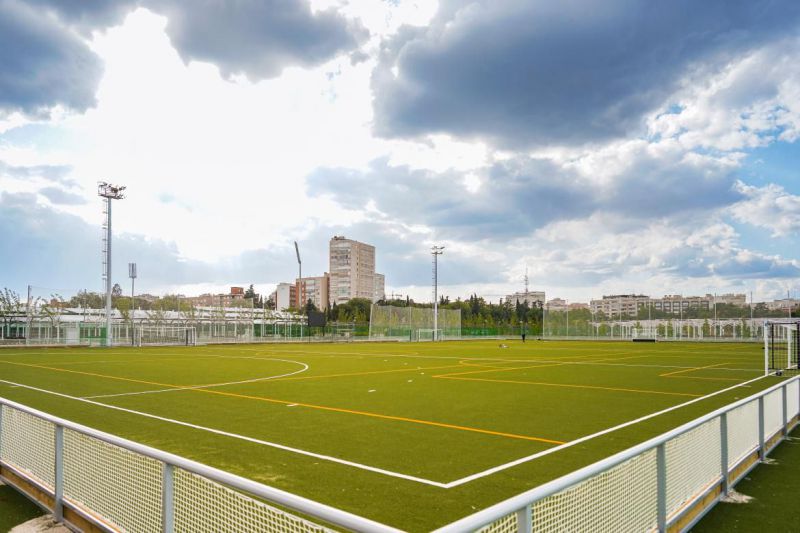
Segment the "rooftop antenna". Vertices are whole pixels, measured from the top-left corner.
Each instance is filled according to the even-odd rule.
[[[525,292],[526,296],[529,292],[529,285],[528,268],[526,264],[526,266],[524,280]]]
[[[125,186],[112,185],[106,182],[98,182],[98,196],[105,198],[105,218],[103,227],[106,230],[103,238],[104,266],[104,279],[106,286],[106,346],[110,347],[112,343],[111,319],[112,289],[112,277],[111,279],[112,265],[111,253],[112,247],[112,200],[117,200],[125,198],[124,194]]]

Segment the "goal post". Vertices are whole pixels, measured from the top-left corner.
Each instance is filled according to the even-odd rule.
[[[431,341],[440,340],[444,338],[442,329],[421,328],[417,330],[416,340],[419,342]]]
[[[408,341],[456,339],[461,338],[461,309],[438,309],[438,321],[434,327],[434,310],[429,307],[401,307],[373,304],[370,315],[369,337],[373,340],[401,340]]]
[[[764,327],[764,362],[765,374],[789,372],[800,372],[800,362],[798,356],[800,352],[800,319],[765,320]]]
[[[140,326],[135,328],[134,333],[134,345],[139,346],[182,345],[196,345],[196,328],[187,326]]]

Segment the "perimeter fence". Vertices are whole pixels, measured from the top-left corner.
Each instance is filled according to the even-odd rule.
[[[190,531],[226,532],[267,531],[320,532],[336,526],[345,530],[387,532],[394,528],[165,452],[116,437],[0,398],[0,479],[16,487],[78,529],[100,528],[111,531]],[[800,375],[708,414],[660,436],[443,527],[438,532],[587,531],[667,531],[688,529],[776,446],[798,422],[800,414]]]

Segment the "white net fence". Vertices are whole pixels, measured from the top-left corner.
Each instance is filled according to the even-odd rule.
[[[652,496],[657,493],[656,450],[651,450],[564,491],[535,503],[533,507],[533,520],[536,531],[560,532],[567,531],[591,531],[639,532],[649,530],[656,523],[657,515],[656,501]]]
[[[114,528],[129,531],[157,531],[161,528],[162,498],[161,482],[162,474],[162,463],[156,460],[70,430],[65,430],[64,457],[64,494],[66,499],[87,511],[99,516]]]
[[[457,339],[461,337],[461,309],[438,309],[438,319],[434,322],[434,308],[401,307],[373,305],[371,310],[369,336],[372,339],[427,340],[432,340],[434,332],[438,333],[437,339]]]
[[[175,475],[175,530],[180,531],[192,531],[200,533],[293,533],[330,531],[328,529],[261,502],[202,477],[179,469]],[[214,502],[214,504],[198,506],[196,502]]]
[[[729,469],[733,469],[740,461],[754,451],[758,449],[759,443],[758,432],[759,428],[758,413],[758,406],[757,402],[751,402],[728,412],[727,417],[728,451],[728,461]]]
[[[12,465],[21,472],[30,475],[33,481],[48,488],[55,487],[55,430],[53,425],[27,413],[3,407],[0,422],[0,460]]]
[[[61,451],[63,462],[61,491],[64,505],[74,508],[105,529],[117,531],[190,531],[214,533],[265,532],[283,533],[326,532],[330,529],[196,473],[177,467],[170,467],[172,474],[171,492],[165,488],[165,463],[161,459],[114,444],[69,427],[64,427]],[[11,470],[52,497],[57,493],[56,450],[56,424],[7,404],[0,403],[0,465]],[[350,514],[367,525],[368,520]],[[374,526],[364,530],[379,531]],[[197,465],[207,471],[214,469]],[[165,494],[171,494],[171,498],[165,499]],[[343,511],[333,510],[344,515]]]
[[[777,390],[767,394],[764,398],[764,440],[769,439],[780,430],[783,424],[783,396],[781,390]]]
[[[721,468],[720,423],[719,419],[714,419],[667,442],[666,447],[667,482],[667,509],[670,514],[678,513],[688,504],[701,495],[721,478]]]

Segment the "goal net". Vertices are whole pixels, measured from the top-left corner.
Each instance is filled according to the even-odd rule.
[[[461,309],[438,309],[438,319],[434,327],[434,309],[428,308],[384,306],[375,304],[371,309],[369,339],[388,339],[412,341],[427,340],[434,340],[434,332],[436,340],[457,339],[461,337]]]
[[[195,327],[155,326],[139,326],[134,331],[134,345],[139,346],[174,345],[196,345],[196,332]]]
[[[418,329],[416,341],[428,341],[441,340],[443,337],[443,329],[433,329],[426,328],[422,329]]]
[[[765,372],[768,373],[789,371],[796,372],[800,369],[798,358],[800,351],[800,319],[794,320],[786,319],[777,321],[767,321],[764,325],[765,359]]]

